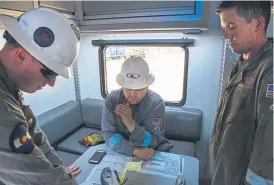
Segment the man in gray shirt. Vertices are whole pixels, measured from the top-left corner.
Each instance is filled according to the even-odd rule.
[[[147,88],[153,83],[155,78],[153,74],[150,73],[148,65],[145,60],[140,57],[131,57],[125,61],[122,66],[121,71],[117,76],[116,81],[123,88],[112,92],[111,92],[105,101],[105,105],[103,110],[102,123],[102,132],[107,144],[113,151],[127,155],[133,155],[142,160],[147,160],[151,158],[155,152],[155,150],[164,151],[168,151],[174,146],[169,143],[164,134],[164,121],[165,107],[163,99],[156,93]]]
[[[0,109],[0,184],[31,185],[76,185],[77,183],[74,177],[79,171],[79,167],[66,169],[65,168],[62,161],[51,146],[45,134],[40,128],[36,126],[36,120],[29,106],[24,104],[22,91],[29,93],[33,93],[41,89],[46,85],[53,87],[58,74],[67,78],[71,77],[69,68],[74,62],[79,50],[80,39],[80,35],[75,25],[70,22],[61,14],[50,9],[43,8],[27,11],[18,18],[5,15],[0,15],[1,22],[6,29],[3,36],[7,41],[0,52],[0,100],[1,104]]]
[[[270,18],[271,10],[271,1],[223,1],[215,11],[220,16],[221,26],[224,31],[224,38],[228,43],[234,53],[240,54],[239,58],[236,62],[230,74],[222,95],[222,100],[218,109],[209,146],[210,165],[212,172],[212,179],[211,185],[273,185],[273,44],[267,40],[266,33]]]

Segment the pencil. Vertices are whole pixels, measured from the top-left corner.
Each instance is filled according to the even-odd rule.
[[[115,175],[119,184],[120,185],[121,184],[118,174],[118,173],[114,168]]]

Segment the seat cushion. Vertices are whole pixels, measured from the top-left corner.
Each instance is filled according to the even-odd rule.
[[[83,144],[82,146],[78,141],[83,138],[83,137],[88,135],[92,132],[101,132],[100,130],[91,128],[83,127],[80,128],[80,129],[73,133],[69,136],[57,146],[57,150],[67,152],[76,154],[80,155],[84,153],[88,148],[85,148]]]
[[[196,156],[196,152],[195,143],[191,142],[180,141],[174,140],[168,140],[175,146],[171,149],[171,153],[183,155],[195,157]]]
[[[79,155],[73,154],[65,152],[60,151],[56,151],[56,152],[58,155],[63,161],[65,166],[67,167],[74,163],[74,161],[75,161],[81,156]]]

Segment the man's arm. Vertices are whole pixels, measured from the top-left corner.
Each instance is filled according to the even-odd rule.
[[[35,127],[34,134],[33,133],[33,138],[35,143],[42,151],[48,160],[54,165],[64,165],[62,160],[61,159],[57,154],[53,147],[50,144],[46,135],[42,130],[41,128],[37,127]]]
[[[105,105],[103,109],[102,118],[102,133],[107,144],[112,150],[118,153],[124,154],[127,155],[132,155],[134,150],[134,146],[131,145],[118,131],[116,122],[116,118],[117,116],[110,110],[112,110],[111,99],[109,96],[105,101]]]
[[[158,149],[162,151],[169,151],[173,146],[173,145],[169,143],[165,137],[164,132],[164,125],[165,117],[164,119],[165,111],[165,106],[163,101],[159,101],[151,112],[150,112],[148,117],[146,118],[142,124],[136,123],[134,129],[131,133],[129,138],[131,143],[135,146],[140,146],[147,147],[155,149]]]
[[[26,121],[28,124],[28,129],[33,139],[35,144],[39,147],[50,162],[54,165],[63,165],[63,163],[62,161],[51,146],[46,135],[39,126],[38,128],[36,124],[36,119],[32,111],[29,106],[23,106],[22,110],[25,116]],[[21,94],[23,92],[20,92],[20,98],[23,99],[23,94]]]
[[[0,103],[2,106],[0,108],[0,135],[1,139],[0,144],[0,180],[5,184],[22,184],[29,185],[33,184],[50,185],[54,185],[58,184],[63,185],[76,185],[77,183],[74,178],[70,176],[62,165],[54,166],[47,158],[41,150],[35,143],[33,139],[30,135],[28,131],[28,126],[25,120],[24,114],[12,98],[7,95],[0,95]]]
[[[273,70],[271,69],[264,77],[260,86],[259,91],[257,103],[257,127],[253,144],[253,149],[251,155],[251,157],[246,174],[245,181],[246,179],[246,184],[251,185],[258,185],[256,184],[265,185],[273,185]]]

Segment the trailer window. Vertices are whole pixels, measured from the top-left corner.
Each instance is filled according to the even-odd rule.
[[[155,47],[141,46],[137,47],[129,46],[121,47],[123,46],[109,46],[102,49],[101,60],[102,70],[101,79],[103,89],[102,93],[105,98],[112,90],[121,88],[116,82],[116,76],[120,71],[122,64],[125,60],[131,56],[140,56],[147,61],[151,71],[155,76],[155,81],[149,88],[157,93],[164,99],[166,103],[178,104],[182,105],[185,101],[186,89],[187,63],[187,59],[186,52],[185,48],[181,47]]]

